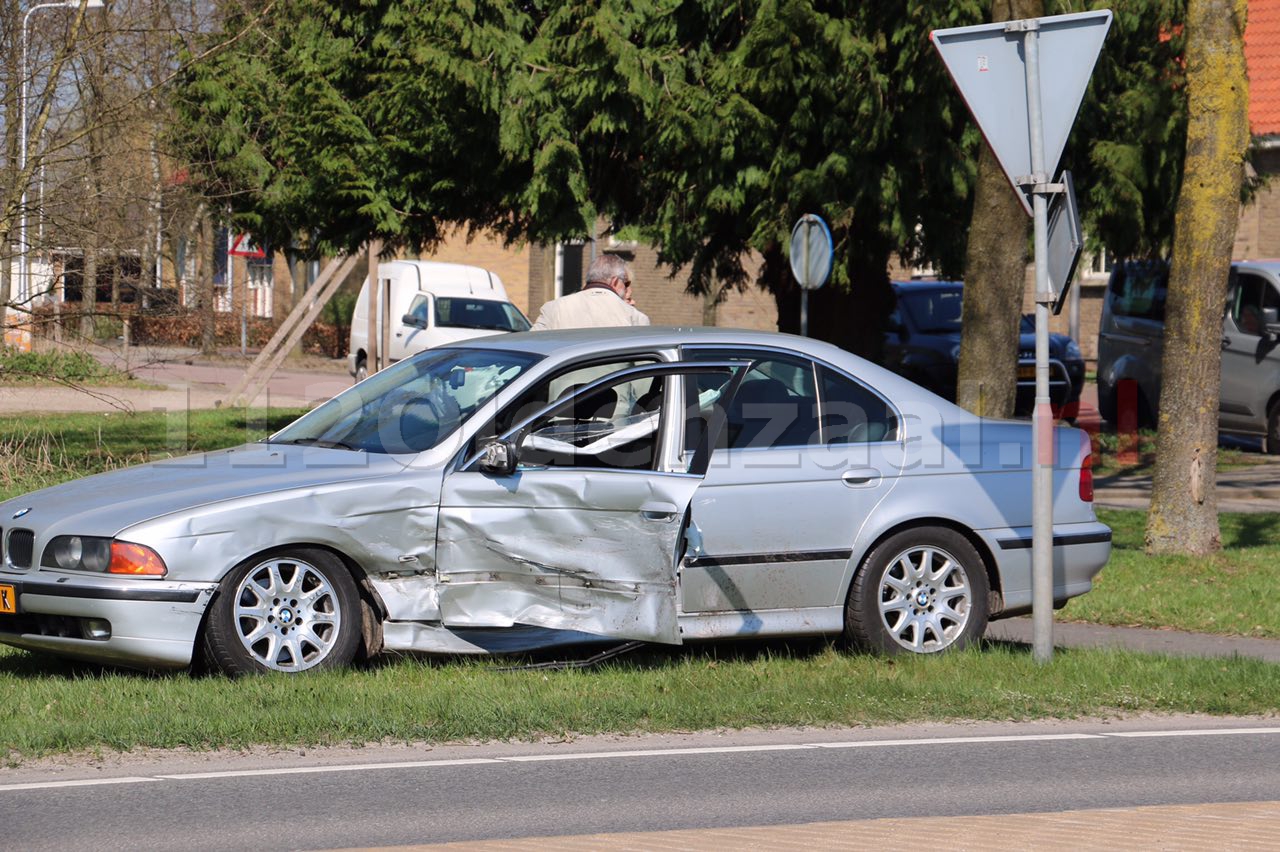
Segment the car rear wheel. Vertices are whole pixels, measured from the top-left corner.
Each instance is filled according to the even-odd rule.
[[[1264,444],[1264,451],[1270,455],[1280,455],[1280,400],[1273,402],[1268,412],[1267,429]]]
[[[355,383],[359,383],[368,377],[368,367],[367,360],[362,356],[357,362],[356,370],[354,378]]]
[[[988,583],[984,563],[972,544],[955,530],[937,527],[922,527],[905,530],[888,538],[872,550],[855,576],[846,605],[845,622],[846,640],[854,647],[891,655],[910,653],[933,653],[967,646],[984,634],[988,615]]]
[[[359,595],[351,574],[337,557],[320,549],[301,548],[254,559],[239,566],[224,578],[211,604],[204,636],[204,658],[209,665],[231,675],[278,671],[294,673],[312,669],[335,668],[349,664],[357,652],[361,633]]]

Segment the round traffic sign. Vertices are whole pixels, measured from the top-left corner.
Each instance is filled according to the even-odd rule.
[[[792,272],[800,287],[807,290],[813,290],[822,287],[829,277],[833,260],[833,244],[831,234],[825,222],[818,215],[806,214],[799,219],[793,229],[790,247],[790,264]]]

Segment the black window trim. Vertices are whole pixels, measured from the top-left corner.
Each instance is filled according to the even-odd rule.
[[[679,360],[679,345],[673,345],[657,348],[648,345],[625,348],[608,353],[594,354],[586,359],[566,361],[544,373],[520,377],[528,382],[518,381],[517,386],[503,388],[489,404],[497,404],[493,420],[494,424],[512,407],[521,403],[526,393],[545,381],[549,382],[572,370],[602,365],[622,359],[634,359],[638,357],[652,357],[654,365],[673,363]],[[478,456],[478,447],[474,447],[484,423],[475,426],[445,469],[444,476],[470,468]],[[547,357],[543,355],[534,365],[543,364]],[[510,399],[500,399],[505,394],[510,394]]]
[[[891,440],[869,441],[858,445],[867,446],[889,444],[905,444],[905,421],[899,408],[883,394],[867,383],[851,375],[844,369],[832,364],[824,359],[794,350],[765,344],[748,344],[735,346],[730,344],[692,343],[679,345],[680,359],[685,359],[685,353],[698,350],[725,351],[729,350],[750,353],[772,353],[783,354],[804,359],[814,365],[815,392],[818,400],[820,421],[823,404],[822,393],[817,374],[816,365],[821,365],[865,389],[871,394],[882,401],[893,415],[896,421],[896,437]],[[813,445],[789,445],[779,449],[794,449]],[[745,360],[760,360],[757,356],[748,354]],[[738,448],[743,449],[777,449],[776,448]],[[735,358],[726,358],[726,360],[738,360]]]

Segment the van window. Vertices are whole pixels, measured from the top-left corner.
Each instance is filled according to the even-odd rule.
[[[1163,321],[1167,294],[1168,266],[1159,262],[1125,262],[1114,267],[1109,285],[1109,304],[1114,315]]]
[[[516,332],[525,331],[530,328],[529,322],[514,305],[504,302],[456,297],[436,297],[436,326],[445,327],[483,329]]]
[[[1266,333],[1266,324],[1269,317],[1273,323],[1280,314],[1280,296],[1273,285],[1266,278],[1241,271],[1238,275],[1231,303],[1231,315],[1238,329],[1245,334],[1260,336]]]

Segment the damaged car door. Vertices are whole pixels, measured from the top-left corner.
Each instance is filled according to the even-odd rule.
[[[741,376],[742,363],[708,362],[651,365],[628,368],[573,390],[481,447],[479,452],[444,480],[437,545],[440,615],[446,628],[530,625],[621,638],[678,644],[676,564],[689,503],[703,478],[712,446],[724,419],[710,425],[687,467],[676,460],[683,410],[674,377],[689,374],[720,374],[723,392],[731,397]]]

